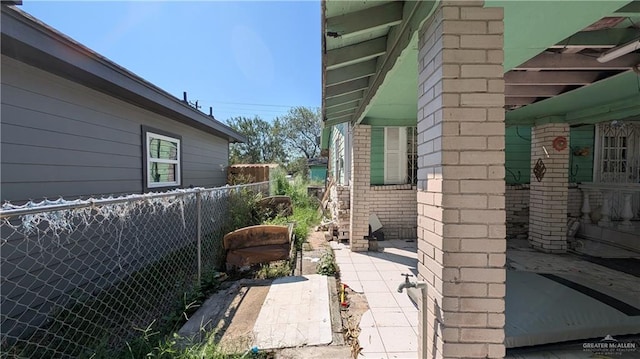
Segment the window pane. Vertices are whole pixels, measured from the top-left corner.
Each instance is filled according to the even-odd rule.
[[[177,172],[177,166],[176,164],[152,162],[149,170],[149,174],[150,182],[152,183],[173,182],[177,182],[176,178]]]
[[[149,154],[151,158],[156,158],[173,160],[177,160],[178,144],[175,142],[168,141],[155,138],[151,138],[149,146]]]

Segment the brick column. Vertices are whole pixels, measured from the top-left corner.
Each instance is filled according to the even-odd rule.
[[[504,333],[505,259],[506,255],[504,143],[505,129],[504,123],[503,38],[503,8],[483,8],[483,1],[443,1],[419,31],[419,47],[418,152],[419,156],[418,193],[418,267],[420,279],[429,283],[419,304],[421,314],[419,324],[419,358],[499,358],[505,356]]]
[[[567,251],[567,215],[568,193],[569,155],[569,125],[565,123],[549,123],[532,127],[531,144],[531,169],[529,211],[529,243],[535,248],[541,251],[559,253]],[[543,161],[546,171],[542,180],[538,181],[533,173],[533,169],[539,158]],[[567,142],[566,148],[560,151],[553,148],[553,140],[561,136],[565,137]]]
[[[370,185],[370,167],[371,127],[367,125],[357,125],[353,127],[352,137],[353,139],[352,144],[351,178],[350,211],[350,247],[352,251],[368,251],[368,241],[363,237],[368,236],[369,212],[369,207],[367,202]]]

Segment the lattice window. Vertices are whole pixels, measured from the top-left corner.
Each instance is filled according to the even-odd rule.
[[[416,127],[385,127],[384,138],[385,143],[384,152],[384,184],[417,184],[417,134]]]
[[[595,161],[594,168],[596,169],[595,178],[597,182],[620,183],[640,183],[640,123],[636,122],[615,122],[610,123],[605,123],[599,124],[597,128],[596,149],[597,155]]]

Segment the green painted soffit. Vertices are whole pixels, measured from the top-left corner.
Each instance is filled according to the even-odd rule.
[[[384,81],[373,98],[364,119],[361,123],[376,125],[415,125],[417,118],[418,67],[417,62],[418,53],[417,49],[418,43],[418,36],[416,31],[412,37],[407,47],[402,52],[395,65],[387,74]],[[412,119],[412,124],[404,123],[407,119]],[[405,121],[401,124],[397,123],[397,120]],[[388,123],[390,119],[394,123]]]
[[[563,116],[567,113],[567,120],[571,121],[571,117],[580,113],[581,117],[588,117],[591,108],[595,114],[603,110],[598,107],[618,103],[632,109],[634,102],[636,110],[640,112],[640,76],[631,71],[628,71],[599,82],[532,104],[507,112],[505,119],[509,125],[530,124],[536,119],[552,116]],[[604,111],[602,120],[608,120],[606,111]]]
[[[506,72],[534,57],[543,51],[590,25],[605,16],[612,14],[618,9],[629,3],[629,0],[615,0],[601,1],[579,0],[546,1],[502,0],[486,0],[485,7],[504,7],[504,54],[505,58],[504,65],[504,71]]]

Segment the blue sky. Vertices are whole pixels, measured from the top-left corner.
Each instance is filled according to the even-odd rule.
[[[283,114],[292,106],[321,107],[321,84],[320,1],[289,1],[285,2],[263,1],[201,1],[197,2],[175,1],[154,2],[146,1],[119,2],[105,1],[66,2],[24,0],[21,9],[182,100],[182,91],[187,91],[190,102],[197,100],[206,114],[213,105],[215,118],[224,122],[230,117],[258,115],[267,120]]]

